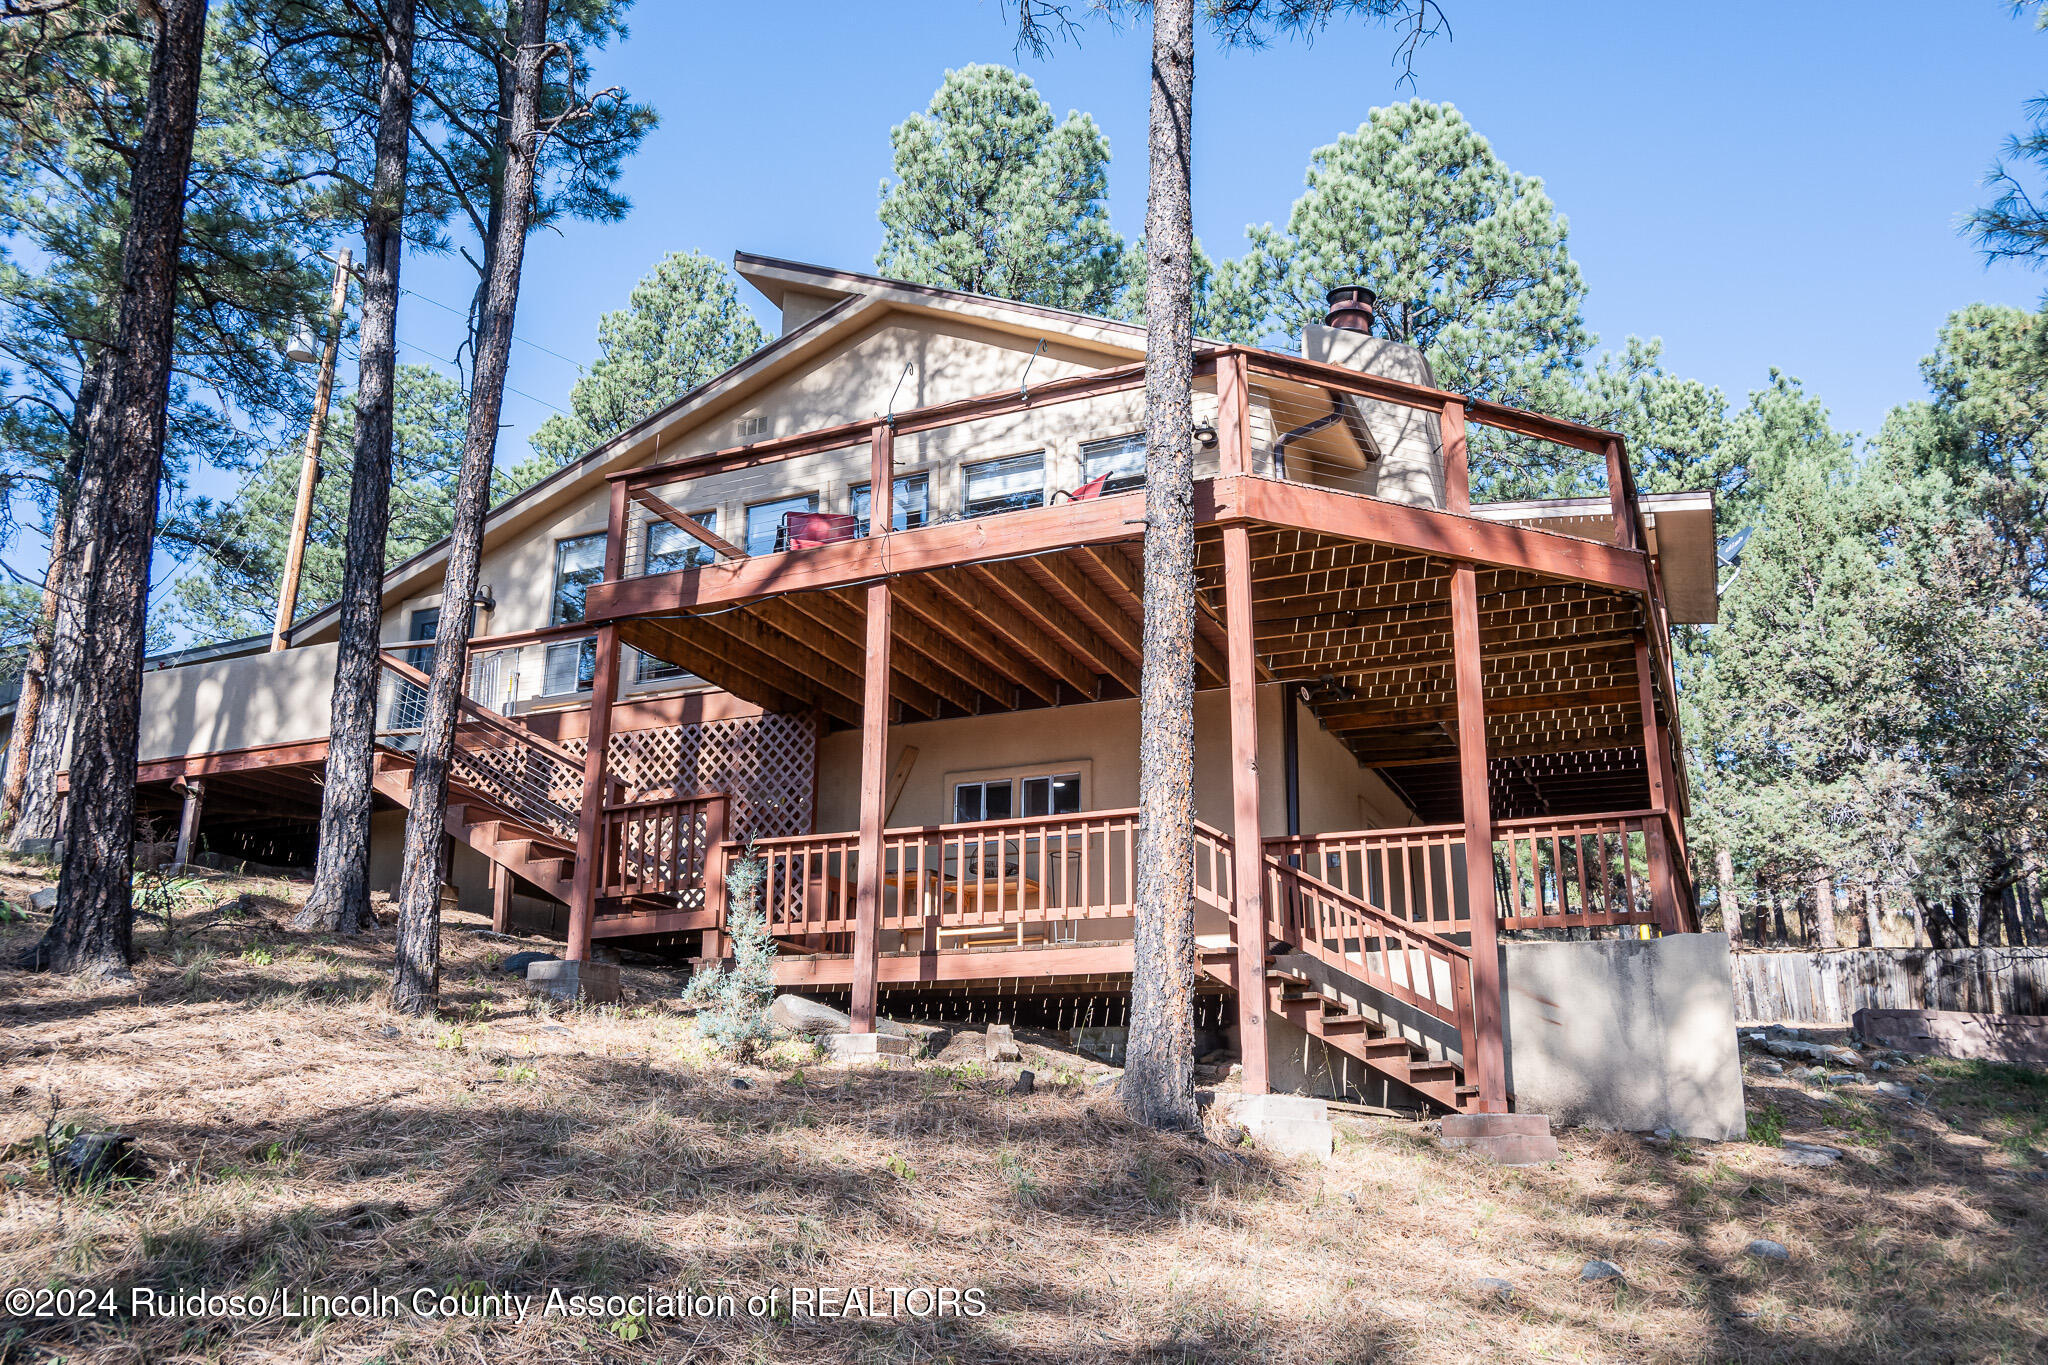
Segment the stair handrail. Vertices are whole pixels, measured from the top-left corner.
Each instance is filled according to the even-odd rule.
[[[1267,867],[1287,877],[1311,883],[1315,892],[1359,913],[1362,917],[1401,935],[1426,939],[1428,949],[1470,962],[1472,955],[1471,950],[1438,934],[1423,925],[1404,921],[1345,889],[1292,866],[1268,852],[1263,858]]]

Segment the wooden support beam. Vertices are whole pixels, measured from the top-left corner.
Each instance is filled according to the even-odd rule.
[[[505,867],[493,860],[488,862],[490,888],[492,895],[492,928],[495,933],[509,933],[513,877]]]
[[[1482,1112],[1506,1112],[1502,984],[1499,970],[1493,860],[1493,829],[1476,585],[1473,567],[1460,564],[1453,572],[1450,584],[1458,703],[1459,759],[1465,833],[1465,863],[1470,931],[1473,1025],[1473,1049],[1465,1061],[1466,1081],[1478,1088],[1477,1108]]]
[[[1400,700],[1389,702],[1355,703],[1315,706],[1319,719],[1334,733],[1393,726],[1442,723],[1458,720],[1462,708],[1456,703],[1415,704]],[[1635,699],[1635,688],[1627,686],[1552,691],[1540,694],[1497,698],[1485,704],[1488,717],[1535,714],[1623,704]],[[1454,694],[1462,699],[1462,690]]]
[[[964,640],[980,640],[974,651],[1048,703],[1059,702],[1061,681],[1086,696],[1094,694],[1095,676],[1062,650],[1054,648],[1039,630],[1005,603],[990,600],[977,582],[964,581],[952,574],[936,573],[923,576],[918,583],[931,594],[919,610],[936,629],[944,630]]]
[[[1020,688],[1050,703],[1059,697],[1057,681],[1020,655],[971,616],[964,617],[957,597],[940,593],[929,575],[895,580],[894,606],[902,608],[898,629],[917,642],[918,648],[971,682],[1006,711],[1018,707]]]
[[[1269,1087],[1266,1015],[1268,1004],[1264,963],[1268,936],[1264,889],[1263,841],[1259,815],[1258,680],[1252,643],[1249,545],[1248,530],[1240,525],[1225,528],[1233,830],[1233,880],[1236,901],[1232,929],[1238,968],[1236,997],[1244,1094],[1265,1094]]]
[[[602,859],[600,848],[603,809],[607,788],[606,767],[612,724],[611,709],[616,696],[620,651],[619,628],[607,623],[597,631],[597,652],[579,816],[575,859],[572,872],[566,956],[571,962],[588,959]]]
[[[1091,673],[1108,675],[1135,695],[1139,684],[1138,665],[1016,564],[976,565],[965,571],[981,580],[1018,610],[1026,620],[1043,631],[1050,647],[1069,654],[1086,665]]]
[[[809,677],[779,659],[698,618],[683,616],[656,618],[636,623],[640,628],[653,627],[674,637],[684,657],[662,654],[712,683],[769,709],[785,711],[817,709],[847,724],[858,724],[858,703],[821,680]]]
[[[702,619],[727,630],[745,643],[795,666],[801,673],[818,679],[849,699],[861,693],[864,668],[864,642],[852,644],[791,607],[788,598],[766,598],[740,611],[713,614]],[[923,716],[936,716],[940,708],[936,694],[898,671],[891,684],[894,698]]]
[[[1117,603],[1075,563],[1063,556],[1055,555],[1023,561],[1021,568],[1097,635],[1135,665],[1142,664],[1142,634],[1140,620]]]
[[[1119,545],[1086,547],[1078,552],[1094,562],[1131,604],[1126,613],[1137,625],[1135,638],[1139,641],[1142,660],[1142,629],[1143,593],[1142,570]],[[1198,666],[1219,686],[1228,684],[1228,663],[1223,651],[1200,632],[1204,624],[1214,634],[1227,634],[1227,628],[1214,607],[1201,592],[1196,597],[1198,616],[1195,648]],[[1261,681],[1271,681],[1271,676],[1261,661],[1259,667]]]
[[[867,588],[867,669],[863,700],[858,859],[856,889],[851,1027],[856,1034],[875,1031],[878,991],[879,926],[883,888],[883,834],[887,803],[886,794],[892,597],[890,584],[882,581]],[[888,487],[885,481],[874,485],[879,489]]]
[[[180,823],[174,851],[174,861],[180,865],[189,864],[195,843],[202,811],[205,783],[198,779],[186,779],[183,784],[184,789]]]
[[[1652,906],[1660,929],[1666,933],[1682,933],[1686,927],[1679,903],[1664,819],[1670,805],[1662,730],[1657,718],[1655,674],[1646,636],[1639,636],[1634,648],[1641,722],[1641,736],[1649,787],[1649,806],[1658,813],[1655,820],[1645,821],[1645,838]]]
[[[941,698],[964,711],[973,711],[977,692],[972,684],[916,647],[908,631],[915,623],[899,618],[896,622],[896,666],[899,682],[906,677],[936,698]],[[762,599],[761,606],[773,606],[777,611],[802,614],[856,648],[865,657],[865,621],[862,609],[851,606],[834,593],[801,593],[779,598]]]
[[[631,493],[633,498],[665,521],[688,534],[718,554],[731,558],[745,558],[746,551],[724,539],[650,491],[642,489]]]

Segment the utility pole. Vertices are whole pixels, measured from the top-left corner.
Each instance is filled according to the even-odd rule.
[[[352,260],[350,251],[343,247],[337,256],[328,317],[328,327],[312,415],[306,438],[294,516],[270,650],[276,652],[285,649],[295,612],[314,493],[319,476],[319,458],[333,385]]]

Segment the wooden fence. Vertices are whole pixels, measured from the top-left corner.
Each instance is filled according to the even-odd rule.
[[[1777,1022],[1846,1026],[1858,1008],[1930,1009],[2009,1014],[2048,1015],[2048,948],[1989,948],[1956,949],[1862,948],[1821,951],[1744,951],[1732,955],[1736,1018],[1743,1024]]]

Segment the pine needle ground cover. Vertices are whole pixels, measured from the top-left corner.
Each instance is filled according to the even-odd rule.
[[[734,1295],[738,1312],[666,1318],[601,1307],[589,1316],[353,1316],[247,1320],[193,1313],[122,1320],[0,1318],[7,1361],[350,1362],[735,1361],[2028,1361],[2048,1355],[2048,1186],[2040,1178],[2048,1098],[2028,1073],[1944,1065],[1922,1071],[1930,1105],[1752,1072],[1752,1142],[1711,1146],[1567,1129],[1559,1163],[1516,1171],[1436,1148],[1422,1124],[1346,1117],[1329,1166],[1133,1129],[1085,1059],[1030,1048],[1036,1093],[1014,1093],[1015,1067],[972,1063],[969,1035],[895,1070],[839,1072],[790,1043],[736,1067],[698,1038],[670,973],[627,967],[624,1008],[536,1014],[493,964],[520,947],[461,920],[447,932],[442,1016],[399,1021],[382,1009],[391,931],[344,942],[284,929],[302,885],[227,879],[208,882],[172,927],[142,926],[136,982],[118,991],[0,969],[0,1288],[188,1292],[483,1297],[586,1293]],[[982,1315],[835,1317],[788,1310],[791,1288],[978,1289]],[[42,1152],[46,1129],[129,1133],[151,1174],[80,1190],[54,1187]],[[1787,1166],[1785,1141],[1824,1143],[1845,1153],[1824,1169]],[[41,931],[44,915],[0,925],[7,957]],[[40,880],[0,870],[0,895],[17,908]],[[1584,1284],[1580,1268],[1596,1257],[1621,1267],[1620,1279]],[[1746,1250],[1759,1237],[1784,1244],[1790,1258],[1766,1262]],[[782,1290],[780,1309],[750,1317],[745,1297]]]

